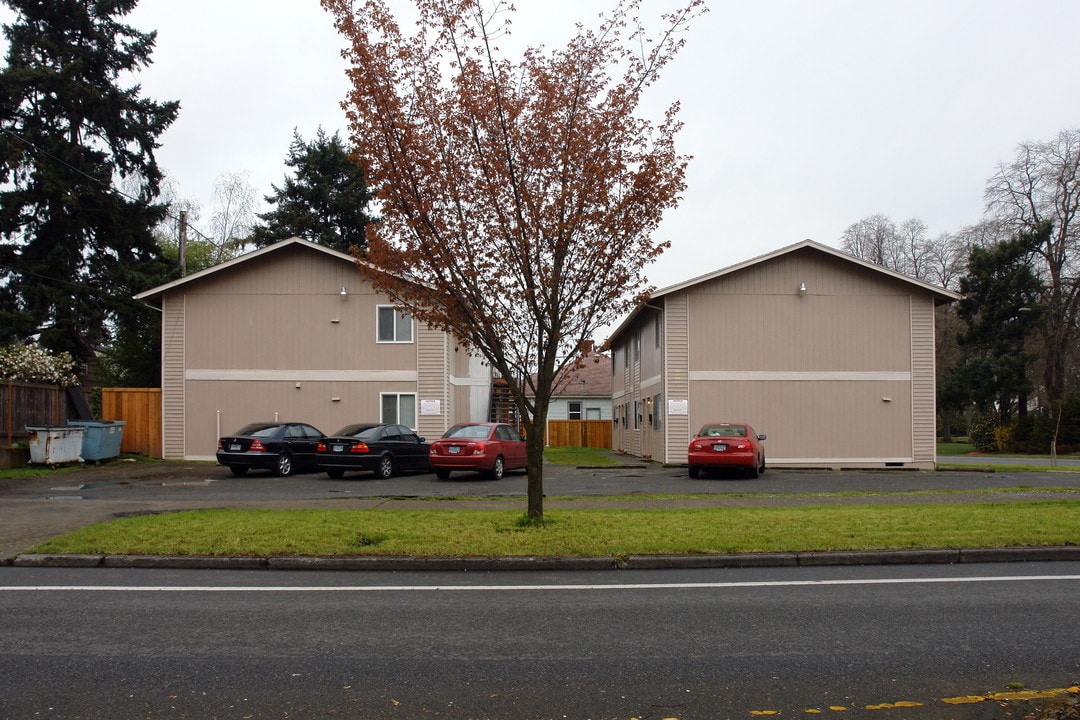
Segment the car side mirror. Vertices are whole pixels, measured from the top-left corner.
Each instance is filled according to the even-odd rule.
[[[766,440],[766,435],[764,434],[760,434],[756,437],[759,441],[763,441]]]
[[[419,437],[418,441],[418,445],[419,444],[426,442],[426,438],[424,437]]]

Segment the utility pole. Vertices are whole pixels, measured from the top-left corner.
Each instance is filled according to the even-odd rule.
[[[187,211],[181,210],[179,214],[179,263],[182,277],[186,275],[186,251],[187,229]]]

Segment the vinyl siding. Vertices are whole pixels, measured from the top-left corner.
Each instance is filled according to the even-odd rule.
[[[186,333],[183,297],[179,296],[163,304],[162,313],[162,450],[164,459],[182,459],[186,456],[185,417],[186,402],[184,377],[185,365],[185,339]]]
[[[936,462],[936,375],[935,318],[934,305],[930,298],[912,298],[912,369],[913,373],[912,390],[913,424],[912,428],[914,461],[921,467],[933,467]]]

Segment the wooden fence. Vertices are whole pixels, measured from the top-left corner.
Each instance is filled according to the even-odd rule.
[[[155,458],[162,458],[161,392],[160,388],[102,388],[102,420],[121,420],[125,422],[122,438],[121,451],[140,454]]]
[[[581,447],[601,449],[610,449],[612,445],[612,424],[610,420],[549,420],[545,444],[555,446]]]
[[[57,386],[31,383],[5,382],[0,387],[0,421],[3,427],[3,436],[0,440],[9,446],[17,441],[25,441],[28,436],[25,426],[47,426],[66,425],[69,416],[67,397],[64,390]]]

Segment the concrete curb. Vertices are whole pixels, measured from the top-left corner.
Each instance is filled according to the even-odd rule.
[[[976,548],[882,551],[843,551],[829,552],[691,555],[632,555],[625,558],[521,557],[488,558],[484,557],[440,558],[416,557],[249,557],[21,554],[9,563],[17,567],[86,568],[97,567],[120,568],[358,571],[466,571],[479,572],[502,571],[551,571],[730,568],[765,567],[946,564],[1008,562],[1080,561],[1080,546]]]

